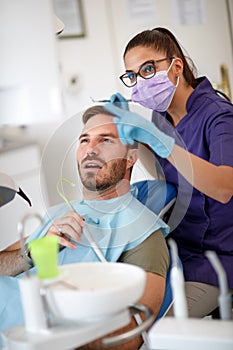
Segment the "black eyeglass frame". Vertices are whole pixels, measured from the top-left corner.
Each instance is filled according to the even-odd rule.
[[[136,85],[137,83],[137,76],[141,76],[144,79],[150,79],[156,75],[156,63],[159,63],[166,60],[172,60],[176,58],[174,57],[168,57],[164,58],[156,60],[150,60],[145,62],[140,66],[138,71],[137,73],[133,71],[127,71],[118,78],[123,82],[123,84],[126,86],[130,88]],[[150,63],[152,63],[154,67],[154,74],[150,76],[146,77],[141,75],[140,72],[143,66]],[[129,73],[133,73],[135,74],[136,80],[134,84],[129,86],[129,85],[126,84],[123,79]]]

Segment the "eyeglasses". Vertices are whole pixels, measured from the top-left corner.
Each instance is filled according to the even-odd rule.
[[[145,79],[149,79],[156,75],[156,67],[155,65],[160,62],[167,60],[171,60],[175,58],[173,57],[169,57],[171,58],[165,58],[157,60],[151,60],[146,62],[141,65],[137,73],[136,73],[132,71],[128,71],[119,77],[124,84],[128,87],[132,87],[136,85],[137,83],[137,77],[138,75],[143,78]]]

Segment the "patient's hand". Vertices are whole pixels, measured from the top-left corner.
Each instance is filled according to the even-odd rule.
[[[82,229],[85,223],[83,218],[75,212],[71,211],[67,213],[67,214],[60,218],[58,218],[54,220],[52,225],[49,230],[48,229],[47,235],[55,235],[59,237],[59,242],[61,246],[63,246],[71,248],[77,248],[77,244],[76,246],[71,240],[73,240],[77,242],[79,242],[82,234]]]

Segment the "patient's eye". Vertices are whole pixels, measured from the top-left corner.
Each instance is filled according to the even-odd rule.
[[[88,143],[89,139],[87,138],[81,138],[79,142],[81,143],[79,144],[84,144]]]
[[[110,138],[106,138],[106,137],[102,139],[102,142],[106,144],[109,144],[113,142]]]

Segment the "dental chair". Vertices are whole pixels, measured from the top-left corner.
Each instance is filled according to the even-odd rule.
[[[170,215],[176,200],[177,193],[175,188],[173,185],[169,184],[162,180],[144,180],[137,182],[133,183],[132,185],[137,188],[137,199],[166,222],[168,221]],[[161,306],[160,310],[156,318],[153,322],[153,324],[163,317],[173,304],[173,299],[171,283],[171,277],[170,279],[172,264],[172,257],[169,249],[170,263],[167,275],[166,282],[165,292],[163,302]],[[142,347],[141,345],[140,350],[148,350],[150,349],[148,341],[147,333],[143,331],[142,335],[143,341]],[[139,320],[135,317],[136,322],[140,325],[142,320]],[[124,333],[123,337],[126,342],[127,337]],[[179,261],[179,262],[181,266],[181,262]]]
[[[177,195],[176,189],[173,185],[161,180],[145,180],[133,183],[133,185],[137,187],[137,199],[145,205],[151,210],[159,216],[166,222],[168,222],[170,215],[175,203]],[[172,263],[170,250],[169,249],[170,260],[170,264],[169,269],[167,274],[165,292],[164,298],[159,312],[154,322],[157,322],[160,318],[164,317],[167,311],[169,310],[173,303],[172,289],[170,276],[171,272]],[[144,339],[144,343],[139,350],[146,350],[150,347],[146,344],[149,341]],[[181,267],[181,263],[179,260],[180,265]]]
[[[170,214],[175,202],[177,194],[176,188],[171,184],[167,183],[163,180],[143,180],[132,184],[137,188],[138,193],[137,194],[137,199],[152,211],[159,216],[166,222],[168,221],[168,214]]]
[[[171,184],[167,183],[162,180],[143,180],[132,184],[137,187],[138,192],[137,195],[137,199],[145,205],[151,210],[159,216],[166,222],[168,221],[170,215],[175,203],[177,194],[176,188]],[[172,263],[171,262],[171,255],[169,249],[170,259],[170,264],[169,269],[167,275],[165,293],[163,302],[160,310],[157,316],[156,321],[162,317],[172,305],[172,290],[170,280],[170,275]]]

